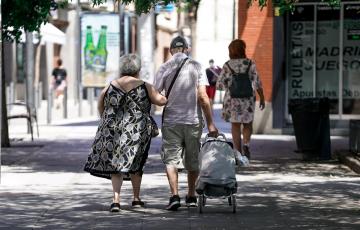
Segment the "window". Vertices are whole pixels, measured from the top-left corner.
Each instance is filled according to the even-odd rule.
[[[339,115],[360,115],[360,8],[360,3],[342,3],[340,7],[331,7],[320,3],[308,4],[300,4],[296,5],[294,13],[288,15],[287,40],[287,76],[288,81],[287,85],[288,99],[316,97],[328,97],[330,100],[330,114]]]

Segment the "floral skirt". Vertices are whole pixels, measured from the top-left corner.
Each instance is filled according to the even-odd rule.
[[[250,123],[252,122],[254,118],[255,106],[255,97],[245,98],[231,98],[229,94],[230,93],[226,93],[224,97],[222,113],[222,117],[226,122],[237,123]]]

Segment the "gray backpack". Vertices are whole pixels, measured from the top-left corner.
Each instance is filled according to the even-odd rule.
[[[227,61],[226,63],[232,74],[232,83],[230,87],[230,94],[231,98],[248,98],[253,96],[253,90],[252,85],[249,74],[249,70],[252,64],[251,59],[248,67],[245,73],[236,73],[230,66]]]

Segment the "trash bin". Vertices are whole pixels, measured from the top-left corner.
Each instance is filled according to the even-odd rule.
[[[328,98],[306,98],[304,99],[291,99],[289,102],[289,111],[292,117],[292,118],[298,151],[302,153],[305,160],[313,160],[317,159],[326,160],[331,159],[330,125],[329,114],[329,108],[330,104]]]
[[[360,151],[360,120],[350,120],[349,125],[349,143],[350,151],[354,153],[359,153]]]

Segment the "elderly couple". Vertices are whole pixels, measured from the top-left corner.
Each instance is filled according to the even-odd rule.
[[[113,190],[113,200],[110,208],[110,212],[118,212],[120,208],[120,192],[124,175],[130,175],[133,191],[132,207],[141,207],[145,204],[140,198],[140,188],[144,165],[147,158],[151,140],[151,125],[150,112],[151,104],[160,105],[166,105],[163,114],[161,159],[166,166],[166,171],[171,193],[170,201],[165,209],[175,211],[181,206],[178,190],[178,169],[187,169],[188,190],[185,202],[188,207],[196,207],[197,203],[195,192],[195,185],[198,175],[198,155],[203,126],[202,114],[204,114],[209,134],[216,136],[218,131],[213,121],[211,107],[206,91],[208,81],[199,63],[187,57],[188,45],[184,37],[178,36],[171,41],[170,48],[172,58],[161,66],[156,75],[154,86],[139,79],[139,72],[141,68],[140,58],[134,54],[124,55],[120,62],[120,78],[112,81],[102,92],[99,98],[98,108],[101,118],[94,142],[87,160],[84,170],[95,176],[111,179]],[[232,112],[229,116],[238,119]],[[166,97],[158,92],[165,92]],[[235,119],[230,122],[237,122]]]

